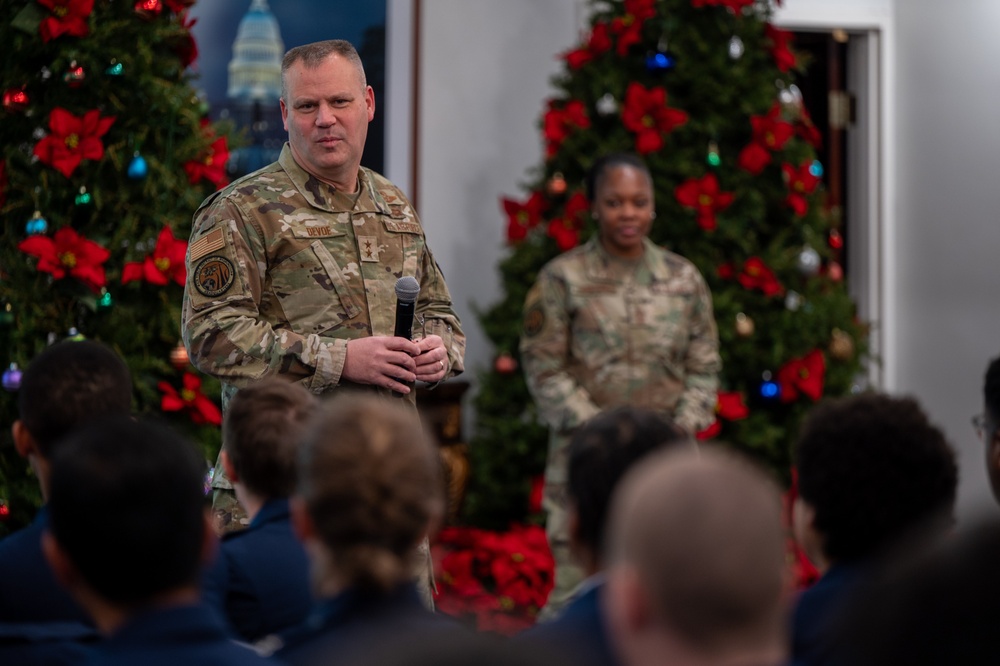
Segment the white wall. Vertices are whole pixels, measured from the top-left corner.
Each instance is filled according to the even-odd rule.
[[[995,35],[1000,19],[1000,4],[994,0],[953,0],[946,5],[935,0],[897,0],[895,9],[896,51],[896,178],[892,194],[897,220],[895,238],[888,239],[897,256],[894,307],[896,368],[895,389],[917,395],[961,451],[960,513],[967,516],[990,504],[981,445],[968,422],[971,415],[981,410],[981,384],[987,360],[1000,354],[1000,313],[997,287],[1000,283],[1000,122],[1000,42]]]
[[[556,56],[578,40],[577,15],[579,0],[423,0],[421,22],[421,121],[418,184],[420,213],[433,251],[444,272],[469,340],[466,361],[470,380],[474,370],[492,364],[493,350],[477,323],[472,304],[485,308],[500,298],[498,266],[504,247],[506,220],[499,202],[501,195],[522,197],[518,185],[528,168],[538,164],[542,155],[540,132],[535,126],[542,112],[544,98],[552,94],[548,79],[560,69]]]

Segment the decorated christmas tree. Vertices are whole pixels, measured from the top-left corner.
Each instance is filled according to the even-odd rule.
[[[807,64],[792,49],[792,36],[770,24],[773,8],[768,0],[600,0],[592,2],[589,35],[563,55],[564,65],[541,117],[544,159],[525,177],[523,194],[502,199],[510,248],[500,265],[505,296],[480,314],[483,326],[498,352],[494,367],[483,374],[476,403],[477,425],[471,448],[472,476],[465,507],[469,523],[496,528],[526,518],[530,485],[543,469],[548,440],[519,368],[518,349],[524,298],[544,262],[586,240],[595,231],[583,190],[584,174],[599,155],[632,150],[645,158],[653,176],[658,216],[650,238],[694,262],[711,286],[724,366],[715,425],[698,437],[721,439],[752,455],[788,479],[791,447],[803,415],[822,397],[850,393],[866,356],[866,330],[846,289],[841,261],[844,240],[838,216],[825,203],[822,163],[816,157],[822,140],[794,82]]]
[[[218,391],[195,374],[179,341],[179,313],[185,275],[184,259],[192,214],[204,197],[226,182],[227,140],[223,131],[206,122],[206,107],[191,86],[188,68],[198,55],[186,13],[194,0],[0,0],[0,33],[7,52],[2,65],[2,103],[0,129],[0,341],[3,389],[0,393],[0,499],[0,535],[30,520],[39,500],[37,482],[10,442],[9,427],[15,417],[20,369],[48,344],[65,338],[84,337],[108,344],[124,357],[133,374],[136,411],[157,414],[204,445],[211,460],[218,445],[219,410],[212,398]]]

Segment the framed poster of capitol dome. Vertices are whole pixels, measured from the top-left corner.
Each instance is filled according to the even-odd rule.
[[[197,21],[192,29],[200,54],[192,69],[196,77],[194,83],[206,100],[212,120],[229,119],[242,134],[244,145],[233,151],[227,168],[230,178],[236,178],[276,160],[287,137],[279,109],[281,59],[291,47],[327,39],[346,39],[356,47],[365,66],[366,76],[376,95],[376,116],[370,124],[362,163],[394,180],[403,188],[412,181],[413,71],[414,17],[418,0],[222,0],[201,0],[192,7],[190,14]]]

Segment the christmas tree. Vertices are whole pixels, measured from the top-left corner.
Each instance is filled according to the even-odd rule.
[[[816,158],[822,140],[793,82],[806,64],[792,49],[791,35],[770,25],[773,8],[768,0],[600,0],[591,3],[590,31],[580,44],[563,54],[564,70],[552,81],[555,91],[541,116],[545,158],[526,176],[523,196],[502,199],[510,248],[500,267],[506,296],[479,316],[498,353],[494,368],[484,373],[476,400],[477,424],[471,447],[472,475],[465,507],[469,523],[497,528],[526,517],[530,483],[543,470],[548,440],[517,364],[523,300],[543,263],[584,241],[595,229],[583,191],[584,175],[597,157],[610,152],[633,151],[645,158],[653,177],[658,215],[650,238],[694,262],[711,286],[724,366],[715,425],[698,436],[729,442],[788,478],[791,446],[804,413],[822,397],[850,393],[866,356],[865,329],[846,290],[840,257],[844,247],[837,215],[825,205],[822,164]]]
[[[223,130],[206,121],[207,108],[191,86],[188,68],[198,55],[186,13],[194,0],[0,0],[0,33],[8,53],[2,65],[3,108],[0,112],[0,217],[0,349],[4,350],[0,414],[5,425],[0,443],[0,535],[29,521],[39,500],[37,483],[9,441],[9,425],[17,416],[16,399],[20,370],[47,344],[78,335],[108,344],[123,356],[134,375],[134,407],[140,413],[157,414],[204,445],[211,460],[218,445],[219,409],[211,398],[218,389],[194,373],[180,344],[179,316],[185,273],[184,260],[192,213],[206,196],[226,182],[227,139]]]

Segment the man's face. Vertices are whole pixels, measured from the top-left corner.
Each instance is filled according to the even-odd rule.
[[[353,192],[366,139],[368,124],[374,117],[374,96],[372,88],[362,84],[361,75],[355,65],[341,56],[333,54],[329,56],[316,67],[306,68],[301,60],[292,65],[285,73],[285,89],[287,98],[280,101],[284,126],[288,133],[290,146],[297,163],[309,173],[343,191]]]

